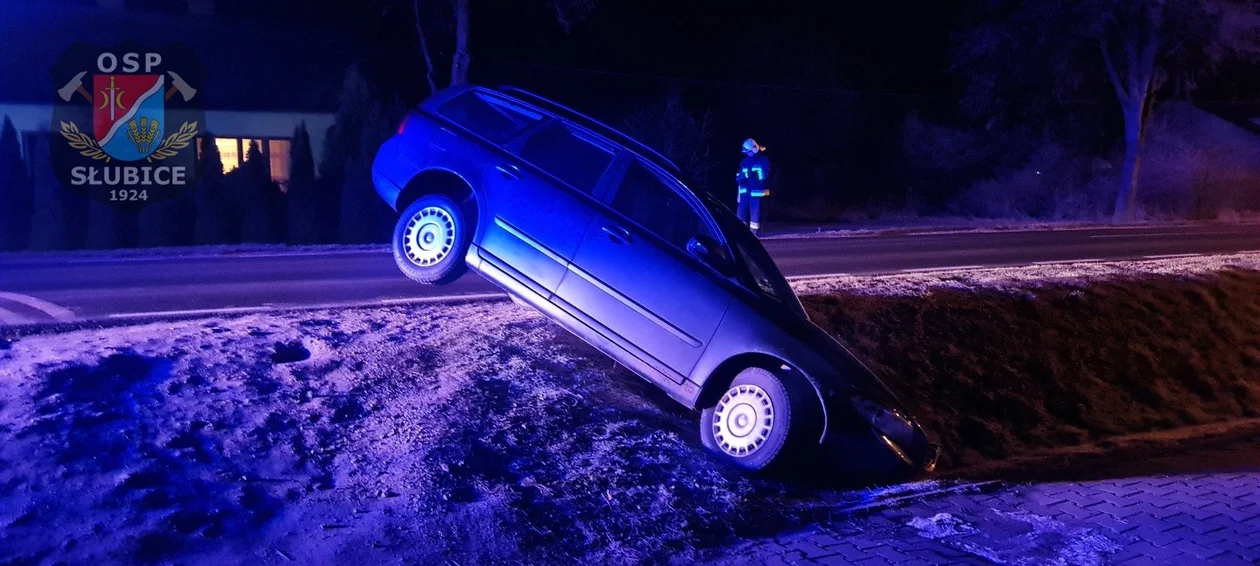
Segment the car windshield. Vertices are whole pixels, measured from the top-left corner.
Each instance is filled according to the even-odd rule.
[[[731,211],[707,194],[700,198],[717,221],[733,252],[735,261],[742,267],[742,277],[745,281],[745,286],[782,304],[804,318],[806,313],[791,287],[758,239],[750,233]]]

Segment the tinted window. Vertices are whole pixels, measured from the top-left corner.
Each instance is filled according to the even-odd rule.
[[[776,298],[776,288],[767,272],[768,266],[762,265],[743,242],[736,240],[735,245],[737,250],[749,271],[753,282],[761,292]]]
[[[592,192],[602,175],[613,159],[613,155],[604,149],[579,137],[566,127],[557,125],[538,132],[527,139],[518,153],[520,157],[580,190]]]
[[[542,120],[542,116],[538,114],[476,91],[470,91],[455,97],[439,106],[438,113],[492,142],[501,144],[509,141],[525,129]]]
[[[612,205],[614,209],[665,240],[685,250],[687,242],[698,234],[709,233],[700,217],[678,193],[650,170],[636,160],[631,164],[616,193]]]
[[[807,318],[806,314],[790,285],[781,273],[768,253],[757,238],[751,234],[744,225],[727,212],[716,215],[736,253],[740,262],[746,267],[748,281],[745,286],[771,297],[793,310],[799,316]]]

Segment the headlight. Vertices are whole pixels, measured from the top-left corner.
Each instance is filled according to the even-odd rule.
[[[883,406],[860,395],[853,395],[851,398],[853,407],[876,431],[902,448],[906,448],[912,445],[914,437],[914,425],[908,418],[897,411]]]

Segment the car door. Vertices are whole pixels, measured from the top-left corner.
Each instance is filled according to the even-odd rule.
[[[548,299],[559,285],[591,219],[592,209],[597,205],[596,190],[613,161],[614,151],[595,138],[558,120],[553,121],[508,146],[508,152],[487,160],[483,174],[490,202],[487,208],[492,218],[488,218],[482,242],[482,257]]]
[[[695,365],[715,331],[731,300],[718,273],[687,252],[687,242],[699,233],[720,240],[715,225],[692,195],[670,178],[638,158],[632,158],[619,182],[604,199],[606,207],[597,209],[556,296],[632,354],[678,383],[683,381]]]

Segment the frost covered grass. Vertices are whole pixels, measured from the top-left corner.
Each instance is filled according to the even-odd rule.
[[[0,545],[12,562],[237,564],[246,556],[279,563],[489,563],[616,563],[688,559],[737,538],[772,534],[879,496],[741,475],[701,453],[693,415],[529,309],[498,302],[468,305],[326,311],[181,321],[18,337],[0,350]]]
[[[1045,266],[801,282],[808,292],[826,292],[802,298],[812,317],[876,369],[903,396],[919,419],[943,444],[943,469],[971,467],[1099,441],[1110,437],[1260,416],[1260,253],[1208,258],[1179,258],[1142,262]]]
[[[1136,278],[1148,278],[1162,276],[1173,278],[1190,278],[1232,269],[1260,271],[1260,253],[1249,252],[1230,254],[1122,261],[1068,262],[1022,266],[939,270],[881,275],[832,276],[796,279],[791,284],[798,295],[850,294],[868,296],[921,296],[940,291],[1019,291],[1057,285],[1066,285],[1084,288],[1094,283]]]

